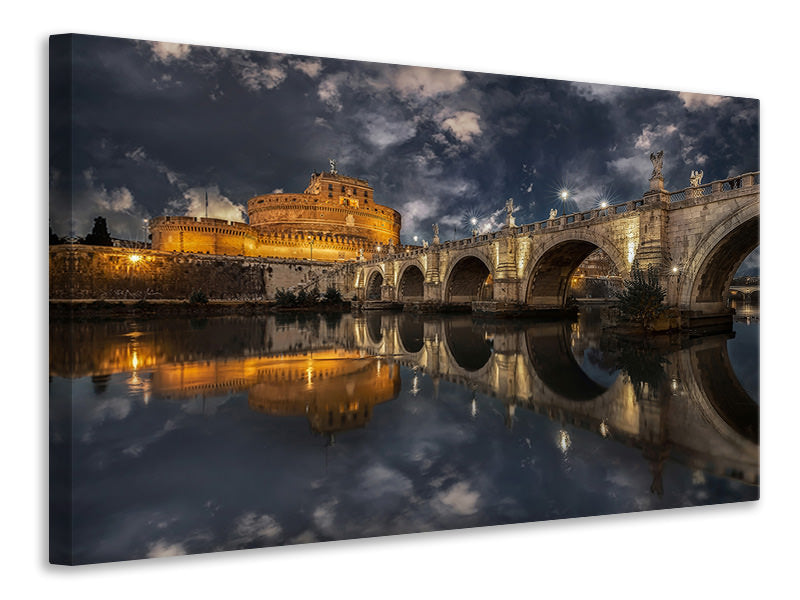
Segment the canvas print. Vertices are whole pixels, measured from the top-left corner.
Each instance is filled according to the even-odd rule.
[[[94,36],[58,35],[50,39],[50,244],[49,249],[50,561],[62,564],[85,564],[756,500],[759,496],[759,102],[754,99]]]

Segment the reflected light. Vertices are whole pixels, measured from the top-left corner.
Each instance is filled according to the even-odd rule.
[[[474,396],[473,397],[471,401],[471,406],[470,413],[472,418],[476,417],[478,413],[477,402]]]
[[[415,374],[412,381],[412,386],[410,392],[412,396],[417,396],[420,390],[419,391],[418,379],[418,375]]]
[[[566,454],[568,450],[571,446],[571,440],[569,434],[563,429],[558,432],[558,440],[557,444],[562,453]]]
[[[599,431],[604,438],[607,438],[610,432],[610,431],[605,419],[600,423]]]

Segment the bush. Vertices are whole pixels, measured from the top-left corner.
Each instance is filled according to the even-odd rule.
[[[189,296],[190,303],[195,304],[204,304],[208,302],[208,298],[203,290],[196,290]]]
[[[276,306],[285,307],[292,307],[297,306],[297,298],[293,292],[282,289],[278,289],[275,295]]]
[[[329,303],[342,303],[342,297],[341,293],[338,289],[333,286],[329,286],[326,290],[323,298],[324,302]]]
[[[296,302],[297,306],[306,306],[312,303],[313,297],[309,294],[302,288],[297,294],[296,298]]]
[[[624,282],[624,290],[615,294],[619,311],[624,318],[639,323],[643,329],[648,329],[652,324],[667,308],[663,303],[667,293],[659,284],[657,271],[651,264],[645,272],[637,266],[632,267],[630,279]]]

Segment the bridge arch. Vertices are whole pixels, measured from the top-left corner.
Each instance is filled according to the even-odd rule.
[[[527,273],[524,277],[525,285],[525,303],[534,307],[549,308],[560,308],[565,305],[571,276],[574,272],[589,255],[598,248],[604,251],[612,261],[620,276],[626,277],[630,267],[621,250],[608,238],[588,230],[573,230],[564,231],[550,239],[545,245],[535,251],[531,257]]]
[[[445,280],[444,301],[452,303],[466,303],[476,300],[493,300],[493,273],[491,268],[484,257],[470,253],[461,256],[452,263],[448,270]]]
[[[397,296],[397,301],[422,301],[424,296],[424,285],[425,277],[423,268],[418,262],[414,261],[404,266],[398,279]]]
[[[706,312],[721,312],[725,310],[727,293],[736,271],[747,256],[759,246],[760,207],[757,201],[739,209],[717,225],[704,237],[680,275],[678,296],[681,308]]]
[[[365,300],[381,300],[381,289],[384,283],[384,277],[382,271],[379,269],[374,269],[368,276],[366,280],[365,295]]]

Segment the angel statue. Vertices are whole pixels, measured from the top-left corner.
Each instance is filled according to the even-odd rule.
[[[506,202],[505,206],[507,215],[506,218],[506,227],[515,227],[515,220],[513,216],[513,209],[514,211],[513,202],[513,198],[509,198]]]
[[[330,173],[333,174],[337,174],[336,165],[336,160],[334,159],[329,159],[330,169]]]
[[[653,165],[653,171],[651,175],[650,179],[660,178],[662,177],[663,157],[664,152],[665,151],[661,150],[656,153],[650,153],[650,159]]]
[[[703,176],[703,170],[698,171],[692,170],[690,177],[690,185],[693,187],[699,187],[701,183]]]
[[[557,209],[553,208],[551,208],[549,214],[549,220],[552,220],[556,218],[558,213]]]

